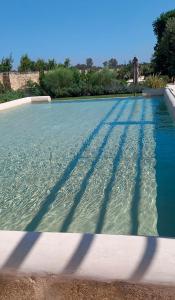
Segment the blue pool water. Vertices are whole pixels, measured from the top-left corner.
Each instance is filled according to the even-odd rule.
[[[125,99],[113,99],[94,101],[69,101],[46,104],[26,105],[0,113],[0,134],[1,138],[0,149],[0,229],[13,230],[42,231],[83,232],[119,234],[175,236],[175,185],[173,181],[175,166],[175,127],[161,98],[146,99],[142,98],[127,98]]]

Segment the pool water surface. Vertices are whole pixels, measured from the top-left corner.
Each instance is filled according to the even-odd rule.
[[[117,99],[82,101],[68,101],[45,104],[26,105],[0,113],[0,226],[1,230],[81,232],[116,234],[145,235],[175,236],[175,185],[173,181],[175,166],[175,126],[167,110],[162,98],[125,98]]]

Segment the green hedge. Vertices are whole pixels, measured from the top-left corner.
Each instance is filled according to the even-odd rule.
[[[121,81],[116,78],[116,73],[111,70],[105,69],[95,72],[93,71],[86,74],[81,74],[77,69],[73,68],[65,68],[61,67],[61,68],[56,69],[47,73],[42,76],[40,83],[44,93],[49,94],[52,98],[69,97],[84,96],[103,95],[114,94],[138,93],[142,91],[143,87],[142,85],[136,85],[138,86],[130,85],[128,86],[126,82]]]

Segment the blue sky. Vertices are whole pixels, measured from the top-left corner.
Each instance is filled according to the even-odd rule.
[[[58,62],[62,62],[68,56],[71,60],[72,64],[83,63],[87,57],[92,57],[97,65],[112,57],[116,57],[120,63],[126,62],[134,56],[138,56],[141,61],[149,61],[153,51],[155,40],[152,28],[152,22],[161,13],[175,8],[175,0],[0,0],[0,8],[1,12],[0,23],[0,57],[9,55],[12,52],[16,66],[18,64],[20,56],[27,52],[32,59],[41,58],[47,59],[52,57],[56,58]]]

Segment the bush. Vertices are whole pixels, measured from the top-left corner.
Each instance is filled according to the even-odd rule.
[[[0,86],[1,101],[6,101],[28,96],[50,95],[53,98],[68,97],[85,96],[89,96],[117,94],[132,93],[137,93],[142,91],[143,87],[142,85],[132,85],[128,86],[125,80],[117,80],[116,72],[113,70],[105,69],[96,71],[92,70],[87,73],[82,73],[74,67],[66,68],[62,66],[57,68],[46,73],[40,71],[40,83],[38,84],[31,81],[28,81],[26,85],[22,90],[14,91],[4,91],[3,87]]]
[[[166,86],[167,82],[167,78],[165,77],[160,77],[156,75],[155,76],[151,76],[147,77],[146,81],[145,82],[145,86],[151,88],[164,88]]]
[[[45,94],[43,90],[39,84],[30,80],[29,80],[26,85],[23,89],[23,93],[24,93],[26,97],[33,96],[40,96]]]
[[[70,93],[69,88],[73,86],[74,80],[73,72],[72,70],[67,68],[62,67],[51,71],[50,71],[42,76],[42,85],[45,91],[52,97],[71,96]]]
[[[25,97],[25,95],[24,91],[20,90],[15,91],[13,90],[9,90],[5,91],[6,92],[0,94],[0,102],[3,103],[1,102],[6,102],[8,101],[17,99]]]

